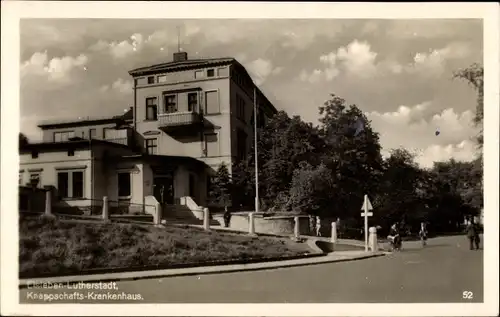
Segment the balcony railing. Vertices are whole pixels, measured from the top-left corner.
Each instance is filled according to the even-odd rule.
[[[200,123],[201,119],[200,114],[195,112],[175,112],[173,113],[164,113],[158,115],[159,127],[165,128],[187,126],[194,124]]]
[[[130,145],[129,142],[130,144],[129,138],[125,137],[123,138],[112,138],[104,139],[104,141],[106,141],[119,144],[126,145]]]

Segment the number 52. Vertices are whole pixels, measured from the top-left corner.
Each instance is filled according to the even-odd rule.
[[[473,299],[473,292],[469,291],[464,291],[462,295],[462,298],[465,299]]]

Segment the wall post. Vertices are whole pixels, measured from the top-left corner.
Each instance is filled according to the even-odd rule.
[[[102,215],[102,219],[105,221],[109,221],[109,206],[108,197],[106,196],[103,197]]]
[[[332,222],[331,225],[331,241],[332,243],[336,243],[337,241],[337,224],[336,222]]]
[[[377,230],[375,227],[371,227],[370,229],[369,227],[369,242],[370,248],[372,252],[377,252],[378,250],[378,243],[377,234]]]

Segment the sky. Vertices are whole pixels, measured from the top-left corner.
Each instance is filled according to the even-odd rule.
[[[318,108],[334,93],[364,111],[376,132],[380,133],[380,141],[385,155],[393,148],[405,147],[417,153],[416,161],[423,167],[431,167],[434,161],[441,161],[453,158],[466,161],[473,159],[477,149],[473,139],[479,130],[472,123],[476,101],[475,91],[464,82],[453,78],[454,71],[483,61],[483,28],[481,20],[466,19],[428,20],[379,20],[329,19],[231,20],[203,19],[181,20],[71,19],[23,19],[20,24],[21,56],[21,88],[20,101],[21,131],[34,141],[42,137],[37,125],[40,120],[116,115],[133,104],[132,78],[128,74],[128,70],[151,64],[172,61],[172,55],[177,49],[179,29],[181,49],[192,58],[234,57],[246,67],[255,82],[277,108],[316,124],[319,117]]]

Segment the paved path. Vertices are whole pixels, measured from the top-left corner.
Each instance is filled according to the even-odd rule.
[[[329,303],[370,303],[475,302],[481,302],[483,298],[483,251],[470,251],[465,237],[445,237],[430,240],[428,246],[423,249],[416,243],[406,243],[402,252],[381,257],[357,261],[268,270],[207,275],[164,278],[117,282],[118,290],[113,293],[140,294],[142,303],[302,303],[324,302]],[[461,298],[464,291],[471,291],[474,297],[468,300]],[[27,290],[20,290],[21,301],[25,298]],[[95,299],[94,303],[104,302]]]

